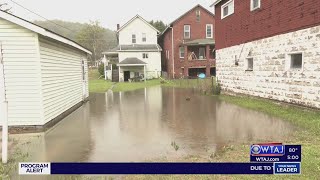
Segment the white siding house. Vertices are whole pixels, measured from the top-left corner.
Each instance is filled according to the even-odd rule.
[[[141,16],[137,15],[120,28],[119,28],[117,32],[119,41],[118,47],[104,53],[106,55],[117,54],[118,58],[118,63],[117,63],[119,74],[119,81],[129,81],[136,77],[141,77],[141,79],[146,79],[159,78],[161,74],[161,53],[162,49],[158,44],[157,40],[160,32],[145,20]],[[111,72],[107,72],[108,77],[110,77]]]
[[[0,72],[0,104],[7,100],[8,104],[8,121],[10,126],[42,126],[53,120],[57,120],[63,114],[80,104],[88,97],[87,56],[91,52],[72,41],[43,28],[11,14],[0,11],[0,40],[2,61]],[[1,108],[0,114],[3,114],[5,110]]]

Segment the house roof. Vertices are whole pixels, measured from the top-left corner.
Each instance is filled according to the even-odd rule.
[[[184,43],[184,45],[190,45],[188,46],[197,45],[214,45],[215,43],[216,42],[212,39],[197,39],[195,40],[189,41]]]
[[[157,44],[134,44],[130,45],[119,45],[115,48],[114,48],[102,53],[103,54],[113,53],[115,52],[132,51],[140,51],[157,52],[162,51],[162,48]]]
[[[222,1],[223,0],[217,0],[212,4],[209,6],[212,7],[216,5]]]
[[[170,27],[175,23],[185,16],[192,11],[197,8],[201,8],[211,15],[214,16],[214,14],[207,9],[202,6],[199,4],[189,10],[187,12],[180,16],[168,25],[167,28],[160,34],[163,35],[169,28]]]
[[[119,63],[117,64],[122,65],[141,65],[148,64],[143,61],[135,57],[130,57],[125,59]]]
[[[67,44],[88,54],[92,54],[91,52],[79,44],[74,41],[67,38],[51,31],[47,29],[33,23],[24,19],[7,12],[1,11],[0,9],[0,18],[2,18],[13,23],[23,27],[41,35],[56,40],[65,44]]]
[[[137,15],[134,17],[126,23],[118,30],[117,29],[117,33],[118,33],[122,30],[132,22],[136,19],[139,18],[140,19],[149,26],[153,29],[159,34],[160,34],[160,31],[158,30],[143,18],[139,15]]]

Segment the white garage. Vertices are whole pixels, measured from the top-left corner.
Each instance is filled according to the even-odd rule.
[[[89,96],[88,87],[88,80],[87,57],[91,52],[78,44],[68,39],[16,16],[0,11],[0,48],[1,52],[0,77],[0,102],[2,106],[4,101],[8,102],[8,122],[10,126],[39,126],[44,127],[58,121],[81,105],[84,100]],[[2,107],[0,114],[4,114],[5,110]]]

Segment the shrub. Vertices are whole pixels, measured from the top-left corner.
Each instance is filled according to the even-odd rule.
[[[98,68],[98,70],[100,74],[100,75],[104,75],[104,64],[100,64]]]

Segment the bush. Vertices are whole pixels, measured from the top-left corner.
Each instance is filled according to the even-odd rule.
[[[101,64],[100,66],[99,64],[98,71],[100,74],[100,75],[104,75],[104,64]]]

